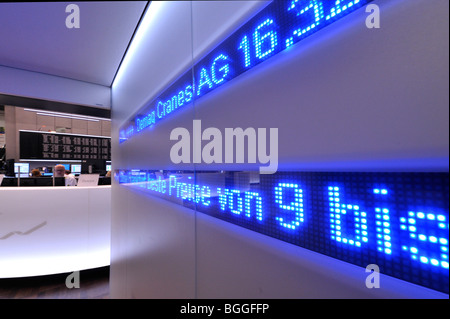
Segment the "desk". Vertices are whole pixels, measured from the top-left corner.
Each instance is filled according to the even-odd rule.
[[[0,187],[0,278],[6,278],[35,276],[69,272],[105,266],[110,264],[111,186],[99,186],[95,187],[28,187],[24,188],[10,187]]]

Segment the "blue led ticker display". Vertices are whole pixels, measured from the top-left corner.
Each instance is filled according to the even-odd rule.
[[[120,143],[124,142],[145,129],[152,127],[159,121],[167,118],[179,109],[188,106],[197,99],[228,82],[280,52],[288,49],[296,43],[354,11],[373,0],[337,0],[333,1],[303,0],[280,0],[272,2],[231,35],[180,77],[153,100],[148,103],[124,125],[121,127],[119,139]]]
[[[370,264],[378,264],[381,273],[449,294],[449,173],[442,173],[314,172],[278,172],[272,175],[249,172],[186,172],[131,170],[117,170],[114,176],[119,183],[237,225],[331,257],[364,267]]]
[[[182,171],[117,170],[114,177],[122,186],[129,187],[239,226],[333,258],[363,267],[372,264],[378,265],[381,273],[448,294],[449,288],[449,173],[391,172],[277,172],[273,174],[260,174],[256,172],[204,172]],[[154,99],[150,101],[120,129],[119,142],[123,143],[162,120],[167,119],[181,108],[193,106],[193,102],[281,52],[286,51],[300,41],[367,4],[373,0],[332,0],[328,1],[308,0],[277,0],[271,2],[166,88]]]

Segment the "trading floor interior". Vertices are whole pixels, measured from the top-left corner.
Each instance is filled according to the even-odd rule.
[[[268,0],[260,1],[146,1],[0,2],[0,299],[218,299],[449,299],[449,2],[445,0]]]

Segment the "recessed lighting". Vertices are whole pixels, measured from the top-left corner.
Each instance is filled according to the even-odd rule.
[[[47,116],[58,117],[65,118],[76,119],[89,121],[93,121],[98,122],[99,120],[97,119],[83,118],[71,116],[60,115],[45,113],[39,113],[39,112],[35,114],[40,115]]]
[[[55,116],[71,118],[74,118],[82,120],[101,121],[99,120],[107,121],[111,121],[111,119],[105,118],[96,117],[80,115],[78,114],[66,113],[49,111],[32,109],[25,108],[24,110],[26,111],[35,112],[40,115]]]

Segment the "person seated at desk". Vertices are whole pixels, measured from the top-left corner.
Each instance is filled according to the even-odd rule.
[[[65,186],[77,186],[77,181],[75,177],[71,174],[67,174],[66,176],[66,170],[64,166],[62,165],[56,165],[54,169],[54,177],[65,177]]]
[[[33,169],[31,172],[31,177],[40,177],[42,176],[40,171],[38,170],[40,169]]]

